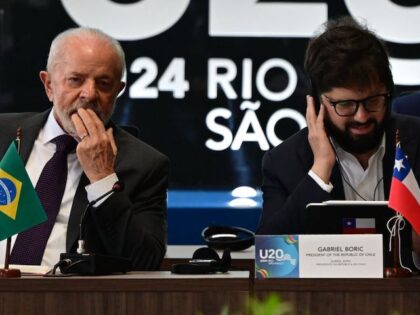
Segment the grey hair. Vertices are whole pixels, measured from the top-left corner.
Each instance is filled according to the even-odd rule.
[[[72,37],[80,38],[84,39],[86,38],[93,37],[104,40],[106,42],[114,49],[117,54],[119,58],[119,62],[121,74],[121,79],[123,75],[126,67],[125,60],[125,54],[119,42],[113,38],[102,31],[98,29],[86,27],[78,27],[69,29],[57,35],[52,42],[50,48],[47,63],[47,71],[51,71],[54,63],[58,56],[64,53],[63,49],[65,41]]]

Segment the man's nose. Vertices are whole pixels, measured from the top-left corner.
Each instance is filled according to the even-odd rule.
[[[357,121],[362,123],[367,121],[370,117],[369,116],[369,112],[367,111],[366,110],[362,102],[359,102],[358,105],[359,105],[357,110],[354,116],[354,119]]]
[[[86,80],[83,85],[80,93],[80,97],[87,101],[89,101],[96,100],[98,96],[96,85],[96,83],[92,80]]]

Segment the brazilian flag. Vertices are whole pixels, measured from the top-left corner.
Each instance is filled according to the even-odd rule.
[[[24,231],[47,220],[47,217],[36,192],[29,178],[24,165],[18,153],[14,142],[12,142],[0,163],[0,241],[20,232]]]

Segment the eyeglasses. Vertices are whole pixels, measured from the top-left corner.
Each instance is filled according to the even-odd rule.
[[[333,106],[336,113],[340,116],[344,117],[348,116],[352,116],[356,114],[359,108],[360,104],[362,104],[364,108],[367,112],[378,112],[383,110],[388,101],[390,97],[390,93],[379,94],[370,96],[364,99],[358,100],[345,100],[333,101],[325,95],[323,95],[329,102]]]

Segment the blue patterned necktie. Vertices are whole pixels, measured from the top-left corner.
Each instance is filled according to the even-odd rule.
[[[47,242],[59,211],[65,188],[67,177],[67,155],[75,149],[77,142],[70,135],[61,135],[50,141],[56,144],[56,151],[51,159],[45,164],[35,188],[46,213],[48,217],[47,221],[41,224],[21,233],[18,235],[11,254],[10,261],[13,264],[36,265],[40,265]]]

